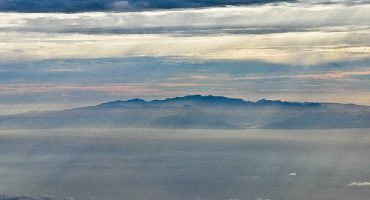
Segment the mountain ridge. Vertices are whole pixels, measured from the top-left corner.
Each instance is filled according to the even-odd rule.
[[[245,100],[241,98],[234,98],[223,96],[203,95],[198,94],[194,95],[178,96],[177,97],[162,99],[147,100],[139,98],[135,98],[126,100],[118,100],[99,104],[96,106],[107,105],[127,103],[164,103],[180,101],[184,101],[188,100],[193,101],[200,101],[210,103],[208,102],[219,103],[229,103],[249,105],[253,104],[257,104],[261,105],[266,104],[274,105],[272,104],[297,105],[312,105],[329,104],[352,105],[358,106],[362,106],[364,105],[349,104],[331,103],[309,102],[292,102],[288,101],[276,100],[262,99],[254,102],[252,101]]]
[[[370,107],[351,104],[323,103],[307,102],[290,102],[278,100],[268,100],[264,99],[254,102],[245,100],[238,98],[230,98],[222,96],[202,95],[189,95],[159,100],[146,100],[138,98],[126,100],[120,100],[108,102],[92,106],[69,109],[57,111],[42,111],[0,116],[0,129],[33,128],[64,128],[87,127],[122,128],[127,127],[142,128],[191,128],[226,129],[266,128],[273,129],[322,129],[345,128],[370,128]]]

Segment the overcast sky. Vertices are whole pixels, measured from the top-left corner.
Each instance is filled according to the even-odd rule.
[[[111,0],[107,1],[87,0],[82,1],[62,0],[15,1],[9,0],[0,0],[0,104],[1,114],[20,112],[31,110],[59,109],[93,104],[120,99],[125,99],[137,97],[149,99],[191,94],[209,94],[239,97],[249,100],[256,100],[264,98],[292,101],[308,101],[354,103],[370,105],[370,1],[280,1],[244,0],[223,1],[219,0],[199,1],[195,0],[185,1],[158,0],[120,1]]]

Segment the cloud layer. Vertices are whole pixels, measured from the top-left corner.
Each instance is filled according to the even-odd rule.
[[[49,13],[30,13],[26,14],[12,13],[1,13],[0,32],[2,46],[0,48],[0,62],[10,62],[21,59],[37,60],[59,58],[100,58],[130,56],[153,56],[157,57],[170,56],[205,59],[258,60],[274,63],[283,63],[295,65],[310,65],[329,62],[370,58],[370,23],[369,4],[346,5],[337,3],[333,4],[280,3],[249,6],[199,9],[189,9],[170,11],[155,11],[120,13],[83,13],[71,14]]]
[[[202,0],[103,0],[105,1],[97,0],[85,0],[81,1],[69,0],[35,0],[31,1],[27,0],[0,0],[0,11],[27,12],[75,12],[98,11],[132,11],[152,9],[160,9],[183,8],[188,8],[209,7],[216,6],[237,5],[260,4],[284,1],[290,1],[288,0],[230,0],[226,1],[222,0],[210,0],[206,1]]]
[[[53,200],[54,198],[47,196],[46,196],[39,198],[35,198],[28,196],[12,196],[0,194],[0,200]],[[74,200],[74,198],[70,197],[66,198],[63,199],[65,200]]]
[[[210,7],[231,6],[250,5],[269,4],[281,2],[290,2],[316,4],[327,4],[340,3],[348,5],[366,4],[366,0],[227,0],[229,1],[221,0],[106,0],[102,1],[98,0],[84,0],[80,1],[68,0],[35,0],[31,1],[27,0],[0,0],[0,12],[64,12],[69,13],[99,11],[140,11],[144,10],[167,9],[196,8]]]
[[[297,1],[226,1],[235,6],[215,7],[226,4],[225,1],[153,1],[145,3],[141,1],[48,1],[16,1],[0,0],[0,13],[0,102],[4,108],[17,111],[27,103],[32,104],[32,108],[38,108],[41,103],[64,108],[66,104],[80,105],[92,104],[119,98],[144,97],[148,99],[199,93],[240,97],[251,100],[265,98],[295,101],[318,101],[365,104],[369,103],[370,49],[370,4],[365,1],[352,1],[340,0],[327,2],[323,0]],[[56,10],[75,13],[49,13]],[[129,10],[133,12],[116,12],[119,10]],[[156,8],[179,8],[170,10]],[[101,11],[99,12],[79,12],[81,11]],[[12,12],[11,6],[18,9]]]

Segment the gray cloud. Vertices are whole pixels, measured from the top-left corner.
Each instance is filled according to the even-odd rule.
[[[44,196],[40,198],[36,198],[28,196],[23,196],[25,195],[19,196],[12,196],[8,195],[0,194],[0,200],[52,200],[55,198],[48,196]],[[68,198],[64,198],[64,200],[76,200],[72,197],[66,197]]]
[[[96,0],[84,0],[80,1],[68,0],[35,0],[31,1],[27,0],[0,0],[0,11],[13,12],[76,12],[99,11],[135,11],[139,10],[162,9],[185,8],[189,8],[210,7],[215,6],[240,5],[261,4],[285,1],[285,2],[294,0],[230,0],[226,1],[222,0],[155,0],[106,0],[102,1]]]
[[[0,200],[37,200],[33,198],[32,197],[24,196],[12,196],[0,195]]]
[[[66,14],[60,13],[0,13],[0,40],[2,44],[0,51],[0,62],[23,60],[36,60],[60,58],[95,58],[133,56],[175,56],[187,58],[216,59],[251,60],[261,60],[266,62],[305,65],[311,65],[342,60],[352,60],[366,58],[370,55],[369,41],[370,24],[369,5],[346,5],[341,3],[329,4],[301,3],[283,3],[233,7],[197,9],[186,9],[166,11],[159,11],[107,13],[102,12]]]
[[[28,196],[10,196],[2,194],[0,194],[0,200],[53,200],[53,198],[48,196],[46,196],[39,198],[35,198]]]
[[[362,31],[368,31],[370,24],[369,5],[365,5],[345,6],[341,4],[323,5],[313,5],[302,3],[294,4],[283,4],[242,7],[177,10],[175,11],[163,11],[120,13],[87,13],[69,14],[41,13],[33,14],[0,13],[2,20],[0,23],[0,30],[3,32],[12,32],[16,31],[25,32],[58,33],[112,34],[176,34],[180,35],[185,34],[191,35],[195,34],[210,35],[225,33],[236,34],[258,34],[292,32],[314,31],[337,32]]]
[[[60,12],[73,13],[80,12],[103,11],[138,11],[160,9],[171,9],[194,8],[225,6],[255,5],[258,4],[268,4],[282,2],[292,2],[327,5],[332,4],[357,5],[366,4],[369,2],[365,0],[227,0],[229,1],[221,0],[106,0],[102,1],[98,0],[84,0],[80,1],[68,0],[35,0],[31,1],[27,0],[0,0],[0,12]]]

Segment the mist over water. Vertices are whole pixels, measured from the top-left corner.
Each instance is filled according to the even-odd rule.
[[[324,130],[197,130],[154,129],[55,129],[53,130],[22,130],[0,131],[0,193],[9,196],[19,196],[23,195],[40,199],[47,196],[56,199],[72,198],[78,200],[113,200],[117,199],[132,200],[151,199],[158,200],[190,200],[194,199],[217,200],[231,199],[250,200],[260,199],[283,200],[335,200],[340,199],[363,200],[370,196],[370,172],[370,129]]]

